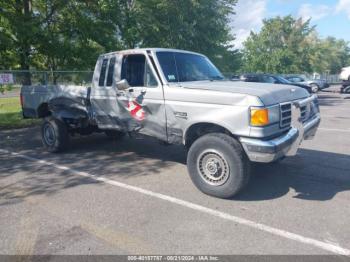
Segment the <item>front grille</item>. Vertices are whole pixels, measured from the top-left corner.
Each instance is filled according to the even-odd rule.
[[[291,126],[292,114],[292,108],[291,103],[284,103],[280,104],[280,115],[281,113],[280,122],[280,127],[283,128],[289,127]]]
[[[301,121],[304,122],[306,119],[307,121],[307,116],[308,106],[306,105],[300,108],[301,117]]]

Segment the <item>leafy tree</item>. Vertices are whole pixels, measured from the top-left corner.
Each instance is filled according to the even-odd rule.
[[[1,68],[19,68],[25,70],[32,68],[50,70],[79,70],[92,69],[98,54],[127,48],[144,47],[164,47],[186,49],[205,53],[225,70],[232,70],[237,64],[236,53],[229,44],[233,38],[230,34],[228,23],[229,16],[233,13],[236,0],[121,0],[101,0],[97,1],[87,0],[0,0],[1,11],[0,16],[1,43],[0,48]]]
[[[2,59],[8,59],[5,65],[16,65],[17,62],[22,70],[28,70],[30,66],[32,55],[31,39],[35,36],[35,26],[33,18],[32,5],[32,0],[12,1],[1,0],[0,3],[1,8],[0,27],[2,32],[0,53]],[[26,82],[30,84],[30,80],[27,76]]]
[[[314,72],[323,72],[333,74],[338,74],[342,67],[347,66],[350,58],[350,50],[349,43],[343,40],[339,40],[333,37],[328,37],[325,39],[320,39],[316,38],[313,43],[313,52],[310,58],[310,60]]]
[[[310,21],[303,22],[301,19],[295,19],[291,16],[268,19],[263,21],[264,25],[260,33],[256,33],[252,32],[244,44],[244,49],[243,53],[244,59],[244,68],[246,71],[257,72],[284,73],[301,72],[311,72],[311,65],[309,61],[309,56],[312,51],[308,38],[314,31],[314,27],[310,26]]]
[[[340,69],[347,64],[350,58],[350,52],[349,43],[343,40],[339,40],[333,37],[329,37],[325,39],[320,39],[314,27],[310,26],[310,20],[303,23],[302,19],[295,19],[289,15],[285,17],[280,17],[264,20],[264,24],[261,32],[257,33],[251,32],[250,36],[244,44],[243,57],[244,71],[251,72],[290,73],[315,73],[313,72],[335,74],[339,73]]]
[[[120,14],[119,18],[112,21],[120,34],[121,43],[123,48],[148,47],[156,47],[186,49],[203,53],[207,55],[223,69],[232,70],[236,65],[236,53],[229,44],[233,39],[228,26],[228,20],[230,15],[234,13],[234,6],[238,0],[184,0],[180,1],[176,0],[120,0],[110,3],[109,10],[114,13],[109,14],[112,16],[118,10]],[[227,59],[230,56],[231,60]]]

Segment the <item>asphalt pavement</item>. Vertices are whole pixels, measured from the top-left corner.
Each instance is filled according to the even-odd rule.
[[[16,130],[0,131],[0,254],[194,254],[204,254],[299,255],[350,254],[350,95],[336,94],[337,89],[331,88],[319,94],[322,119],[322,123],[314,140],[305,141],[295,157],[288,158],[277,164],[255,166],[252,179],[245,191],[233,199],[223,200],[208,196],[196,190],[187,173],[185,150],[180,146],[165,146],[152,139],[134,139],[126,138],[121,141],[111,141],[102,134],[73,138],[70,150],[63,154],[49,154],[42,149],[38,127]]]

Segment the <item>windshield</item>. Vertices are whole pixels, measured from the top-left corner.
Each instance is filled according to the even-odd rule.
[[[282,77],[278,76],[275,77],[282,83],[285,84],[290,84],[292,83],[288,80]]]
[[[164,75],[168,82],[187,82],[192,81],[215,80],[220,80],[224,79],[224,78],[218,69],[211,63],[209,59],[204,56],[193,54],[188,53],[172,52],[157,52],[157,57]]]

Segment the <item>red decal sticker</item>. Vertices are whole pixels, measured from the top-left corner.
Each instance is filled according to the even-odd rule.
[[[141,105],[134,101],[129,101],[128,104],[127,109],[130,113],[132,117],[139,121],[143,121],[145,118],[145,114],[144,110],[143,110]]]

